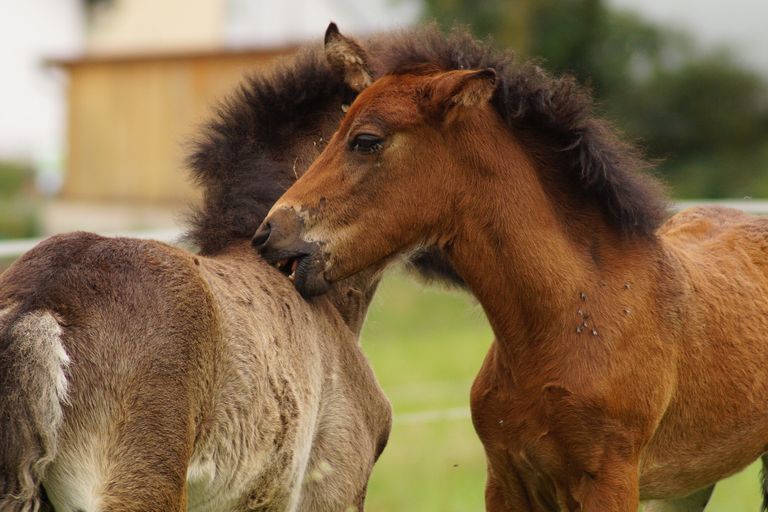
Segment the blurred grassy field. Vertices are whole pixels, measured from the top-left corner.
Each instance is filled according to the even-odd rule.
[[[466,296],[434,287],[426,288],[401,275],[392,273],[384,281],[372,307],[363,335],[363,347],[394,407],[395,419],[389,445],[376,466],[370,483],[366,509],[370,512],[483,512],[483,490],[485,478],[485,464],[481,445],[475,436],[471,422],[462,409],[467,407],[470,384],[481,363],[492,337],[481,309]],[[719,484],[707,512],[758,512],[760,502],[757,464]],[[445,418],[428,411],[449,409],[449,416]]]

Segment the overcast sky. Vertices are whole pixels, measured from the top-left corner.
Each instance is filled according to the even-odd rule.
[[[687,30],[699,41],[706,45],[726,44],[733,49],[735,56],[747,63],[758,68],[768,77],[768,0],[607,0],[614,5],[628,8],[642,14],[645,18]]]

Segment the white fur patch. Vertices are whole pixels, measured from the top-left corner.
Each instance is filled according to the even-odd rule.
[[[13,311],[13,309],[12,307],[8,307],[4,309],[0,309],[0,321],[2,321],[2,319]]]
[[[201,460],[192,460],[188,466],[187,477],[188,482],[204,481],[209,482],[215,481],[216,477],[216,464],[211,458]]]
[[[63,417],[63,404],[67,402],[68,385],[66,371],[70,359],[64,348],[61,337],[62,329],[52,313],[44,311],[32,311],[7,326],[11,342],[8,348],[13,361],[17,383],[13,389],[5,390],[13,402],[29,411],[38,430],[41,453],[36,457],[25,456],[18,461],[17,476],[22,485],[18,496],[25,502],[14,507],[14,510],[38,510],[37,486],[46,473],[49,466],[56,458],[58,446],[58,433]],[[10,318],[17,308],[11,307],[0,311],[0,320]],[[0,508],[7,506],[0,502]]]
[[[80,445],[64,454],[52,464],[45,482],[46,491],[57,512],[75,512],[80,510],[86,512],[101,512],[102,495],[107,463],[106,457],[105,440],[93,435],[90,439],[82,439]]]
[[[46,472],[44,483],[49,497],[58,512],[97,512],[101,510],[101,498],[106,470],[109,461],[105,460],[106,440],[96,435],[81,440],[78,446],[70,447],[63,452],[57,448],[58,433],[63,417],[63,405],[68,403],[68,383],[66,370],[71,361],[62,341],[62,328],[52,313],[44,311],[36,311],[26,314],[12,326],[12,334],[20,353],[25,355],[31,370],[43,371],[37,377],[36,387],[39,391],[38,407],[46,422],[47,443],[49,450],[45,458],[45,464],[51,463]]]
[[[66,376],[66,369],[70,363],[70,359],[64,348],[61,338],[62,331],[60,325],[51,313],[43,311],[36,311],[27,314],[13,325],[11,334],[18,344],[18,350],[32,358],[28,364],[41,365],[45,372],[45,379],[54,386],[45,386],[43,390],[43,396],[38,398],[43,401],[43,411],[54,430],[58,428],[62,417],[62,404],[67,402],[67,396],[68,384]]]

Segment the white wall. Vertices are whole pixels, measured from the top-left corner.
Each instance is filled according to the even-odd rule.
[[[93,11],[88,31],[86,43],[87,51],[92,54],[148,53],[154,51],[174,51],[198,49],[215,49],[221,47],[222,37],[223,17],[227,0],[114,0],[106,4],[98,5]]]
[[[62,146],[64,125],[63,76],[55,70],[44,66],[43,59],[47,57],[66,55],[80,51],[82,21],[79,0],[0,0],[0,158],[19,158],[33,160],[48,158]]]
[[[329,22],[335,20],[343,34],[361,34],[407,26],[415,22],[419,17],[421,10],[421,3],[417,0],[227,0],[227,11],[224,35],[226,45],[232,47],[262,45],[279,45],[321,39]]]

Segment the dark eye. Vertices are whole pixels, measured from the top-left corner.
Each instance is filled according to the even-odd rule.
[[[376,135],[366,133],[362,133],[355,136],[350,143],[350,149],[356,152],[366,154],[371,154],[377,152],[383,148],[383,139]]]

